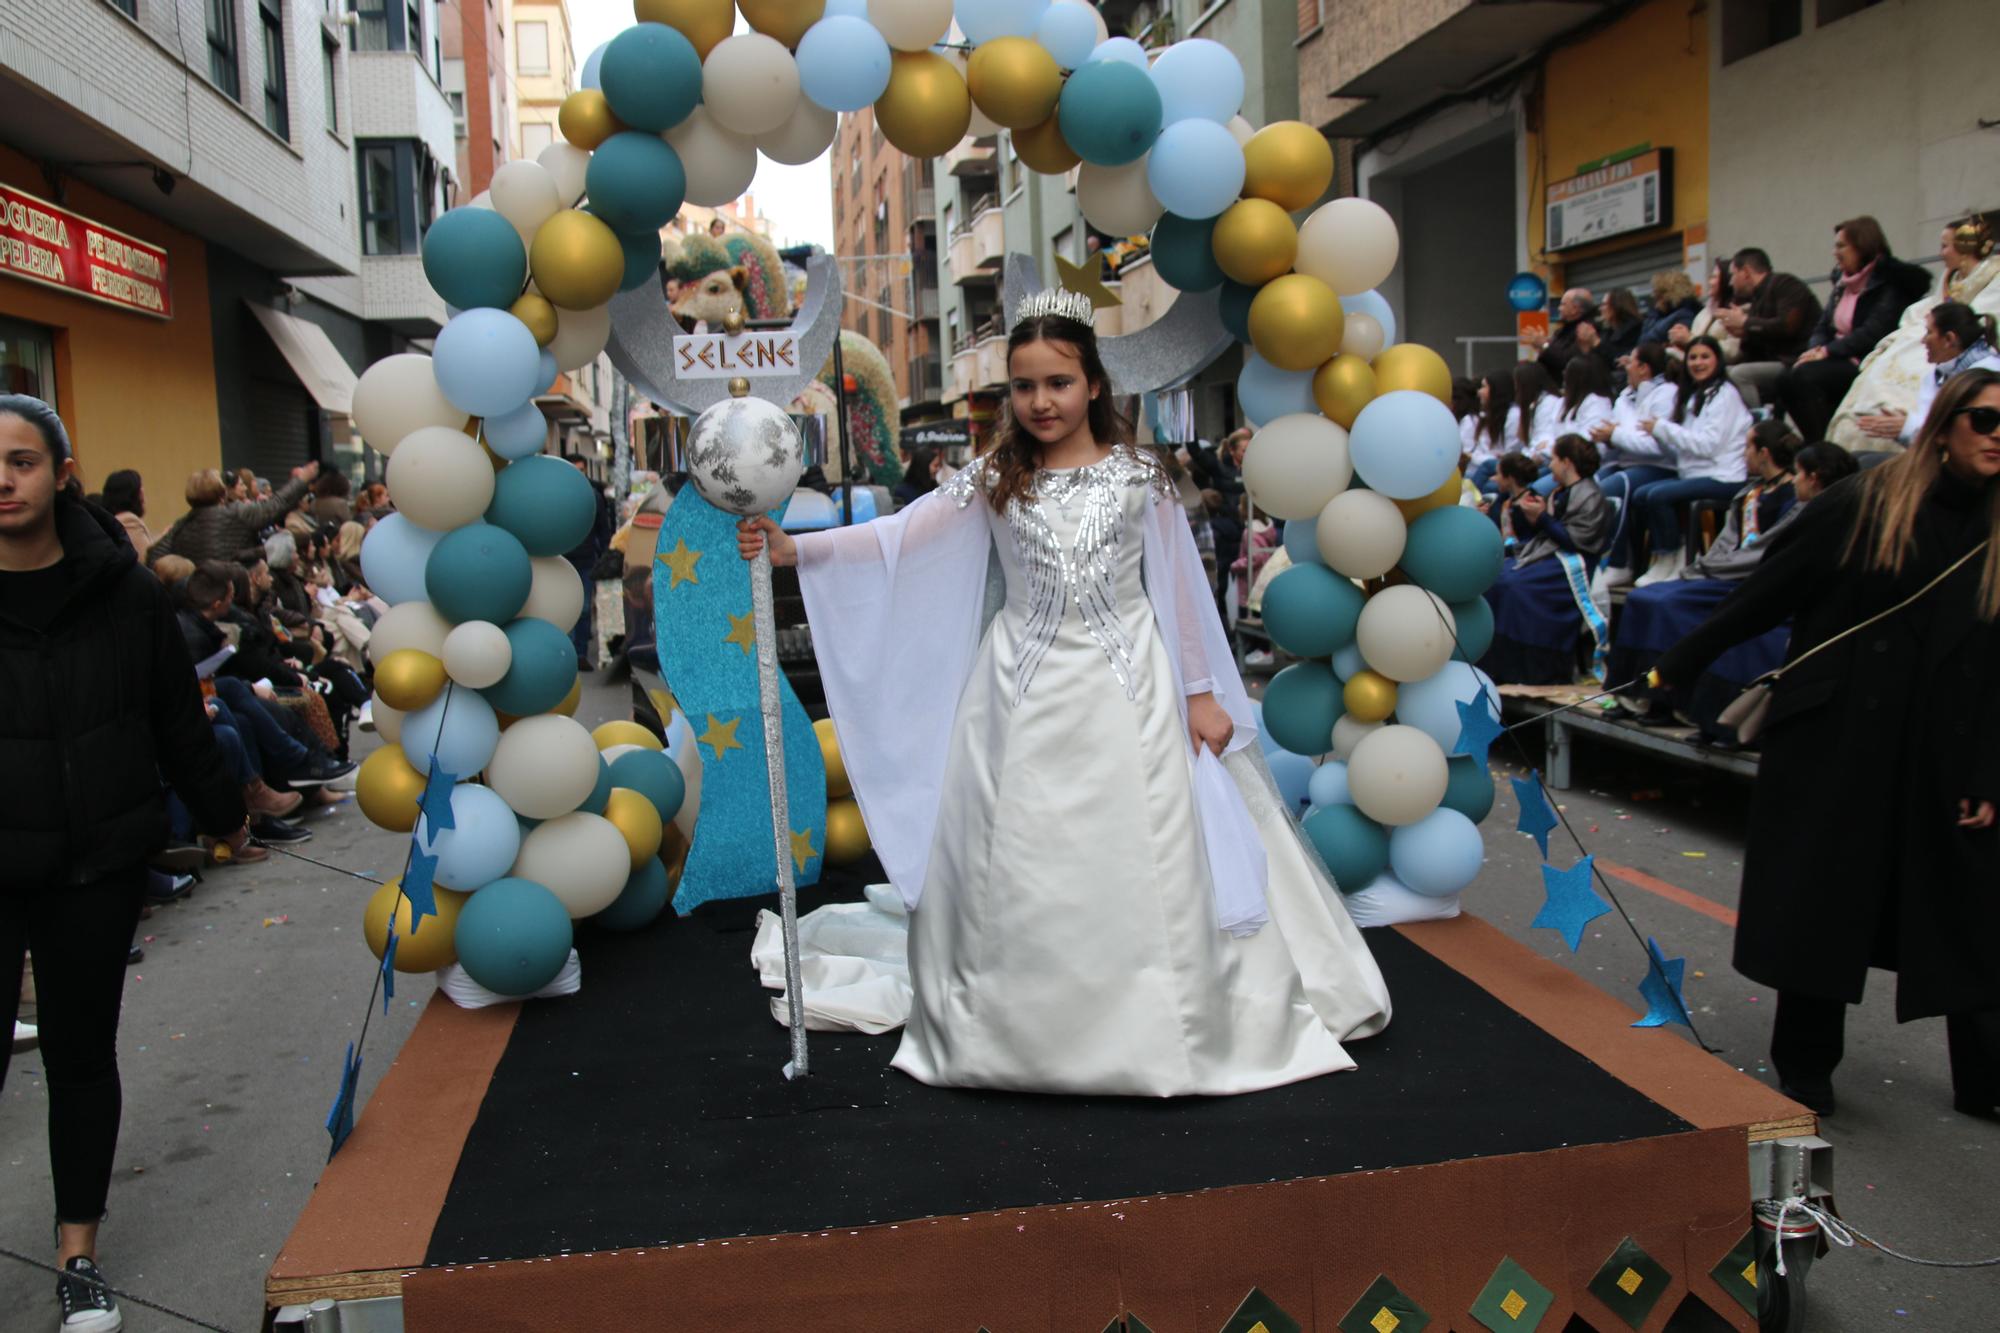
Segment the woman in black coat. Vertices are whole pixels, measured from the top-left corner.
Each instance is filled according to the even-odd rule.
[[[1895,461],[1830,488],[1773,540],[1756,571],[1703,625],[1661,657],[1657,670],[1664,684],[1692,682],[1723,649],[1793,620],[1788,662],[1919,592],[1981,543],[1989,543],[1913,604],[1827,648],[1783,675],[1772,696],[1752,807],[1734,959],[1738,971],[1779,991],[1771,1058],[1787,1094],[1826,1114],[1834,1109],[1831,1075],[1842,1054],[1845,1005],[1860,1002],[1869,966],[1896,970],[1898,1021],[1946,1015],[1956,1107],[1990,1119],[2000,1098],[2000,891],[2000,841],[1994,805],[2000,796],[2000,522],[2000,373],[1972,370],[1943,386],[1914,446]]]
[[[1905,308],[1928,293],[1932,281],[1923,269],[1894,257],[1878,220],[1863,215],[1836,226],[1831,289],[1807,348],[1777,381],[1776,396],[1781,411],[1790,416],[1801,438],[1808,442],[1822,440],[1842,399],[1859,374],[1859,364],[1898,323]]]

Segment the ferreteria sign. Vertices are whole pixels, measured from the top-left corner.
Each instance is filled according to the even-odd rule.
[[[81,216],[12,187],[0,184],[0,274],[40,283],[124,309],[167,319],[172,316],[167,253],[164,249]]]
[[[1671,215],[1671,148],[1641,152],[1547,186],[1546,194],[1545,250],[1556,251],[1585,245],[1617,236],[1664,225]]]

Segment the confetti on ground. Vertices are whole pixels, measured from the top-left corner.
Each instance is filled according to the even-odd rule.
[[[148,944],[154,943],[157,937],[153,935],[147,935],[143,937],[143,943]]]
[[[1594,834],[1599,832],[1599,827],[1596,825],[1592,825],[1589,831]]]
[[[1699,970],[1695,970],[1692,975],[1698,979],[1703,979],[1706,975],[1705,971]]]
[[[1632,817],[1628,814],[1619,814],[1618,819],[1622,821],[1629,821]]]
[[[1706,859],[1708,854],[1703,851],[1683,851],[1682,855],[1687,858],[1694,859]]]

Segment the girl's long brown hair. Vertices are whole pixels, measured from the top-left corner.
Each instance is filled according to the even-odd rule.
[[[1096,392],[1089,404],[1087,422],[1099,445],[1129,444],[1133,437],[1132,425],[1113,406],[1109,377],[1100,358],[1093,328],[1085,324],[1059,315],[1041,315],[1018,322],[1009,335],[1007,350],[1010,371],[1013,352],[1041,340],[1073,347],[1081,362],[1086,383]],[[999,425],[986,456],[992,477],[987,496],[997,512],[1004,513],[1014,499],[1027,500],[1032,494],[1035,475],[1041,464],[1041,443],[1013,417],[1011,386],[1003,403]]]
[[[1861,513],[1849,536],[1842,560],[1845,565],[1861,555],[1863,569],[1901,574],[1913,548],[1916,513],[1943,471],[1946,438],[1956,415],[1983,391],[2000,386],[2000,371],[1972,370],[1960,373],[1941,387],[1913,444],[1901,456],[1861,475]],[[2000,617],[2000,485],[1988,485],[1989,542],[1983,561],[1978,603],[1979,619],[1990,622]]]

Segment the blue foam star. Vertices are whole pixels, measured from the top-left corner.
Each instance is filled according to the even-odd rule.
[[[459,776],[439,766],[433,756],[425,791],[420,804],[426,842],[434,842],[439,833],[456,827],[451,802],[451,795]]]
[[[1487,764],[1491,745],[1505,733],[1499,722],[1491,699],[1483,688],[1473,701],[1456,701],[1455,705],[1460,723],[1460,731],[1451,751],[1453,755],[1471,756],[1482,766]]]
[[[383,1010],[386,1015],[394,995],[394,961],[400,940],[396,933],[393,915],[388,924],[387,939],[379,970],[382,978],[382,988]]]
[[[1548,834],[1558,825],[1558,821],[1547,800],[1542,787],[1538,771],[1533,771],[1528,779],[1514,778],[1510,779],[1520,809],[1517,821],[1517,831],[1533,836],[1544,858],[1548,856]]]
[[[1648,1005],[1647,1013],[1631,1026],[1644,1028],[1663,1026],[1668,1023],[1679,1023],[1692,1029],[1682,988],[1686,962],[1684,958],[1666,959],[1655,940],[1648,937],[1649,970],[1638,989]]]
[[[1547,863],[1541,867],[1546,893],[1545,902],[1531,923],[1531,927],[1554,929],[1561,933],[1572,952],[1579,950],[1583,931],[1589,922],[1610,912],[1611,908],[1592,886],[1593,858],[1588,854],[1567,870],[1559,870]]]
[[[423,917],[436,915],[434,879],[439,857],[413,848],[408,867],[402,879],[402,893],[410,902],[411,934],[417,933]]]
[[[329,1159],[340,1150],[351,1133],[354,1125],[355,1105],[361,1061],[351,1041],[348,1046],[339,1087],[326,1119],[325,1126],[331,1140]]]

